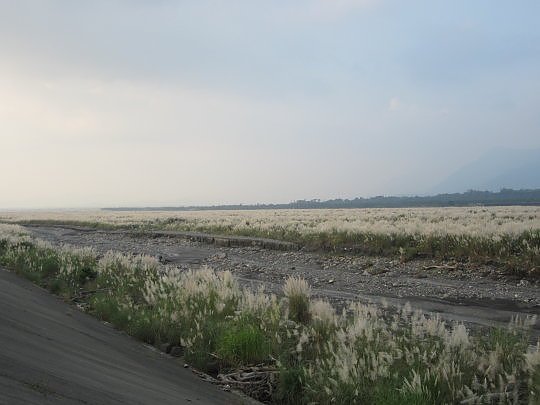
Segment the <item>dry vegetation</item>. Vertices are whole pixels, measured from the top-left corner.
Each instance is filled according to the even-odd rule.
[[[399,255],[402,260],[408,260],[418,256],[466,261],[487,262],[499,265],[506,270],[525,275],[534,275],[540,272],[540,207],[464,207],[454,208],[289,210],[215,211],[152,212],[146,211],[120,212],[104,211],[22,212],[0,214],[0,221],[24,223],[31,222],[56,224],[60,223],[105,228],[124,228],[140,230],[165,230],[190,231],[272,238],[299,243],[306,248],[380,255]]]
[[[540,398],[540,347],[528,347],[528,329],[532,320],[517,320],[507,329],[495,329],[484,335],[473,334],[461,324],[447,324],[439,318],[414,311],[406,305],[398,313],[353,303],[340,314],[327,302],[311,299],[309,286],[303,279],[291,278],[285,283],[282,297],[241,288],[229,272],[217,273],[207,268],[196,271],[184,271],[159,264],[153,257],[129,256],[111,252],[101,257],[89,249],[55,248],[44,242],[31,238],[23,228],[12,225],[0,225],[0,263],[65,297],[78,302],[84,301],[86,310],[143,340],[153,344],[168,343],[183,347],[187,361],[199,368],[215,372],[217,378],[263,400],[291,404],[472,404],[480,403],[537,404]]]
[[[48,221],[62,223],[77,222],[89,224],[106,224],[116,226],[131,226],[154,227],[161,229],[208,230],[223,228],[232,232],[247,232],[251,230],[269,234],[278,229],[306,234],[336,232],[360,233],[441,235],[500,236],[507,234],[519,234],[525,231],[540,229],[540,207],[524,206],[501,207],[417,208],[342,209],[212,211],[106,211],[102,210],[62,211],[30,211],[0,212],[0,220],[12,222],[27,221]]]

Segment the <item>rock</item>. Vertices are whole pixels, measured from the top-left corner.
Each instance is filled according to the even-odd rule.
[[[189,366],[186,362],[183,366],[185,368],[189,368]]]
[[[219,372],[219,363],[216,361],[211,361],[206,364],[206,370],[209,375],[216,374]]]
[[[170,260],[166,258],[162,255],[158,255],[158,261],[162,264],[166,264],[170,262]]]
[[[216,246],[229,247],[231,243],[229,239],[227,238],[215,237],[214,239],[214,243]]]
[[[171,351],[172,345],[169,343],[163,343],[158,346],[159,350],[165,353],[170,353]]]
[[[180,357],[184,354],[184,350],[183,347],[179,346],[173,346],[170,350],[170,355],[176,357]]]

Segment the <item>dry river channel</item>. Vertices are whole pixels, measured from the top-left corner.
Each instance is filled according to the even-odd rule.
[[[464,322],[467,326],[475,328],[507,325],[513,316],[527,316],[540,314],[540,280],[520,278],[501,273],[495,266],[471,264],[437,262],[430,259],[422,259],[401,263],[397,258],[311,252],[295,249],[293,245],[264,239],[228,237],[176,232],[135,232],[119,230],[107,231],[67,226],[30,226],[26,228],[37,237],[56,245],[66,244],[78,247],[92,247],[101,254],[111,250],[128,253],[156,256],[161,261],[182,269],[195,269],[201,266],[207,266],[217,271],[230,270],[242,285],[252,288],[264,287],[266,291],[280,294],[284,280],[290,276],[304,277],[311,286],[313,296],[328,299],[339,307],[352,300],[398,308],[408,302],[415,309],[438,314],[447,320]],[[537,320],[532,331],[532,344],[540,337],[540,321]]]

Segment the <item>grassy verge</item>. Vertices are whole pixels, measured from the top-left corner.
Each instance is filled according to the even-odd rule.
[[[56,248],[25,236],[21,228],[4,226],[0,231],[0,264],[67,298],[85,297],[90,312],[150,344],[168,343],[184,347],[186,360],[198,368],[212,372],[229,383],[264,401],[289,404],[409,404],[540,403],[540,347],[533,351],[528,348],[528,321],[516,321],[509,328],[492,330],[486,335],[473,335],[461,324],[448,325],[438,318],[412,311],[407,305],[397,313],[382,312],[377,308],[354,303],[339,315],[328,302],[311,299],[308,283],[300,279],[287,279],[282,298],[240,288],[230,273],[216,273],[209,269],[180,272],[174,268],[161,266],[155,259],[145,256],[129,256],[111,252],[99,258],[89,249]]]

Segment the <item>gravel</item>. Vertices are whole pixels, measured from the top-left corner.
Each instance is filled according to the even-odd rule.
[[[256,246],[231,247],[194,241],[173,233],[164,235],[136,234],[125,231],[100,231],[67,227],[39,227],[27,228],[38,237],[54,244],[68,244],[76,246],[93,246],[100,254],[110,250],[155,256],[162,262],[177,266],[182,269],[208,266],[217,271],[229,270],[245,285],[254,288],[263,287],[268,291],[280,294],[283,282],[288,276],[304,277],[312,287],[313,294],[339,304],[352,299],[377,303],[383,302],[398,306],[407,302],[427,311],[440,313],[451,319],[487,325],[505,323],[514,315],[535,315],[540,313],[540,300],[539,279],[525,279],[504,274],[495,266],[470,263],[440,262],[430,259],[418,259],[401,263],[397,258],[306,252],[301,250],[289,251],[271,250]],[[536,329],[540,336],[540,326],[537,322]]]

